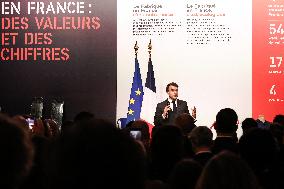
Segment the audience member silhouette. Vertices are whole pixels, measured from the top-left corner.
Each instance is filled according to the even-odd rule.
[[[257,121],[252,118],[247,118],[242,122],[242,126],[243,134],[247,132],[249,129],[253,128],[257,128],[258,126]]]
[[[280,114],[279,114],[275,116],[273,120],[273,124],[271,125],[270,130],[274,137],[277,139],[280,149],[279,159],[280,159],[283,168],[284,162],[284,115]]]
[[[131,131],[139,131],[141,132],[141,136],[140,140],[144,146],[144,147],[148,153],[150,145],[150,137],[149,128],[148,124],[145,121],[139,120],[137,121],[132,122],[132,124],[125,128],[124,129],[124,130],[129,136]]]
[[[18,116],[11,118],[0,114],[0,146],[2,150],[0,160],[2,164],[0,170],[0,188],[15,189],[60,189],[64,188],[73,189],[81,188],[88,189],[94,188],[155,189],[176,189],[180,188],[215,189],[254,189],[262,187],[262,189],[284,189],[284,182],[282,178],[284,174],[284,115],[279,114],[274,117],[273,123],[266,129],[260,129],[254,119],[248,118],[242,122],[243,135],[238,144],[236,134],[238,119],[236,112],[230,108],[224,108],[217,113],[214,127],[217,133],[217,138],[212,142],[213,135],[210,129],[204,126],[196,127],[194,119],[188,114],[183,114],[177,117],[174,125],[169,125],[162,127],[154,127],[151,141],[148,124],[143,121],[134,121],[128,124],[126,128],[120,130],[107,121],[95,119],[93,114],[89,112],[81,112],[71,121],[62,126],[62,132],[59,136],[59,129],[56,123],[51,120],[36,119],[31,130],[24,117]],[[134,140],[130,135],[130,131],[141,131],[142,134],[140,140]],[[192,159],[182,159],[188,156]],[[240,157],[236,155],[240,152]]]
[[[170,188],[173,189],[194,189],[197,181],[200,175],[202,170],[202,166],[198,163],[193,160],[185,159],[177,163],[172,172],[170,179]]]
[[[180,115],[175,119],[175,125],[179,127],[184,135],[187,136],[192,130],[193,129],[197,126],[195,124],[195,120],[190,114],[184,113]]]
[[[94,114],[90,112],[84,111],[80,112],[74,117],[74,122],[77,123],[87,121],[93,119],[94,119]]]
[[[213,155],[212,151],[211,153],[211,148],[213,144],[213,134],[211,130],[208,127],[204,126],[201,126],[194,128],[191,132],[189,136],[190,136],[190,142],[191,140],[193,150],[195,154],[193,157],[193,159],[199,163],[203,166],[204,166]]]
[[[212,150],[212,151],[215,155],[223,150],[228,150],[232,152],[238,153],[237,138],[237,133],[236,135],[238,121],[238,117],[236,113],[233,109],[229,108],[224,108],[226,109],[222,109],[217,113],[216,117],[216,121],[214,127],[217,133],[217,136],[215,140],[214,139],[214,144]]]
[[[269,131],[264,129],[256,128],[257,129],[252,129],[242,136],[239,141],[240,154],[243,159],[247,161],[250,166],[254,171],[259,180],[260,184],[265,188],[279,188],[279,179],[280,173],[279,175],[280,168],[277,160],[278,154],[278,150],[276,141],[272,135]]]
[[[48,164],[47,157],[50,142],[49,138],[37,135],[33,135],[32,137],[32,141],[34,148],[34,159],[31,171],[27,178],[24,182],[22,186],[19,188],[24,189],[47,189],[48,183],[48,173],[47,168]]]
[[[21,115],[15,115],[17,116],[13,116],[12,119],[19,123],[20,126],[24,126],[23,127],[26,131],[31,132],[31,130],[29,128],[28,122],[27,122],[25,117]]]
[[[280,114],[279,114],[275,116],[273,120],[273,122],[274,124],[278,124],[284,126],[284,115]]]
[[[224,151],[212,157],[204,168],[200,176],[196,185],[196,189],[260,189],[259,185],[255,176],[253,172],[247,164],[234,153],[226,151]]]
[[[32,146],[28,132],[24,129],[22,125],[14,120],[0,113],[0,146],[1,150],[0,161],[1,165],[0,166],[0,188],[7,189],[18,189],[25,176],[27,176],[30,170],[32,164],[33,158],[33,150]]]
[[[150,149],[151,153],[150,156],[151,160],[150,171],[150,178],[154,180],[162,180],[163,182],[167,182],[170,174],[175,164],[183,158],[184,152],[184,138],[179,128],[175,126],[169,126],[162,127],[158,127],[152,137]]]
[[[281,144],[282,146],[283,140],[284,126],[281,125],[277,123],[272,123],[269,128],[269,130],[277,142],[277,144],[280,148]]]
[[[195,121],[196,121],[190,114],[184,113],[180,115],[175,119],[175,125],[180,128],[184,136],[185,153],[186,157],[191,158],[194,154],[190,140],[188,136],[192,130],[192,129],[196,128]]]
[[[271,123],[266,120],[265,121],[265,116],[263,115],[259,115],[257,119],[256,118],[257,125],[258,123],[258,128],[265,129],[269,129]]]
[[[103,120],[94,120],[90,119],[82,122],[78,122],[71,128],[70,132],[66,133],[58,142],[56,151],[57,158],[53,164],[54,166],[52,182],[50,188],[61,189],[63,188],[74,189],[82,188],[87,189],[94,188],[98,189],[107,188],[116,188],[131,189],[136,188],[140,189],[144,188],[146,173],[145,169],[146,165],[145,158],[141,148],[130,136],[123,133],[113,125]]]

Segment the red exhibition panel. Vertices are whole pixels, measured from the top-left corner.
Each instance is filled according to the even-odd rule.
[[[284,113],[284,67],[283,63],[284,51],[284,0],[253,0],[252,40],[252,92],[252,101],[253,117],[256,118],[260,115],[264,115],[266,120],[271,121],[276,114]]]

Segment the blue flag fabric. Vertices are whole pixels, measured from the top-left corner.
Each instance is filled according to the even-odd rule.
[[[137,58],[135,58],[135,69],[134,73],[133,80],[130,97],[129,102],[128,110],[127,115],[127,119],[126,123],[130,122],[131,121],[139,120],[140,118],[141,109],[143,100],[143,95],[144,95],[141,76],[140,70],[139,63]]]
[[[151,58],[149,58],[148,65],[148,69],[147,76],[146,80],[145,87],[149,88],[150,90],[156,93],[156,87],[155,82],[154,71],[152,62]]]

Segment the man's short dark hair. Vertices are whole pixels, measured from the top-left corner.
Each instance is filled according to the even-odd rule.
[[[172,86],[174,86],[178,88],[178,84],[174,82],[170,82],[172,83],[167,84],[166,88],[166,92],[170,91],[169,90],[169,87]]]
[[[237,126],[238,118],[237,114],[233,109],[229,108],[224,108],[226,109],[222,109],[217,113],[216,118],[216,126],[215,128],[218,134],[218,132],[225,133],[232,133],[236,131],[237,130]]]
[[[274,125],[276,122],[276,124],[280,124],[280,125],[284,126],[284,115],[280,114],[279,114],[275,116],[273,120]]]
[[[242,123],[242,128],[244,132],[248,130],[249,129],[253,128],[257,128],[258,126],[257,121],[252,118],[246,118]]]
[[[190,114],[184,113],[182,114],[177,117],[176,116],[175,122],[176,126],[178,126],[180,128],[184,135],[186,135],[192,131],[192,129],[194,129],[196,127],[194,118],[190,115]]]
[[[87,121],[93,119],[94,119],[94,114],[90,113],[92,112],[84,111],[79,112],[76,116],[75,115],[74,122],[78,123],[77,122]]]
[[[192,146],[197,147],[211,147],[211,146],[213,142],[213,134],[211,130],[208,127],[204,126],[201,126],[194,128],[189,135]]]

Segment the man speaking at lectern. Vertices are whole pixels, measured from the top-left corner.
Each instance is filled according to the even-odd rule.
[[[189,113],[188,106],[187,107],[187,102],[182,100],[177,99],[178,95],[178,86],[176,83],[172,82],[167,85],[166,90],[169,96],[166,100],[157,104],[156,110],[154,118],[154,122],[155,126],[170,125],[168,124],[173,125],[175,121],[175,118],[184,113],[190,114]],[[192,116],[195,120],[196,116],[196,110],[195,106],[192,110]]]

